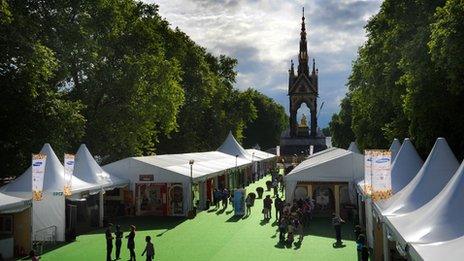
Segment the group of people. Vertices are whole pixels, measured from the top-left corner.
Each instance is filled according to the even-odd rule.
[[[286,203],[277,196],[274,203],[276,210],[276,220],[278,220],[279,234],[279,242],[287,245],[291,245],[294,241],[295,235],[298,235],[298,240],[295,244],[301,244],[304,236],[304,227],[309,225],[311,218],[311,214],[314,207],[314,203],[310,198],[304,199],[294,200],[293,203]]]
[[[233,201],[233,192],[231,195],[229,192],[226,188],[222,189],[214,189],[213,192],[213,202],[215,206],[216,210],[220,208],[220,203],[222,203],[222,208],[226,209],[228,205],[228,203],[229,199],[232,203]]]
[[[116,225],[116,230],[113,235],[112,228],[113,224],[109,223],[107,228],[105,232],[106,243],[107,255],[106,260],[109,261],[113,260],[112,257],[113,243],[113,239],[115,239],[115,244],[116,248],[115,253],[116,260],[120,259],[121,248],[122,244],[123,234],[120,225]],[[135,246],[135,235],[136,227],[133,225],[131,225],[129,234],[125,237],[127,240],[127,247],[129,251],[130,255],[130,261],[136,261]],[[150,261],[154,259],[155,251],[154,245],[151,242],[151,237],[147,235],[145,239],[146,243],[145,248],[141,255],[144,256],[146,253],[146,260]]]

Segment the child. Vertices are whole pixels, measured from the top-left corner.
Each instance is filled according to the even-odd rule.
[[[154,246],[151,242],[151,237],[147,235],[145,241],[147,242],[146,246],[142,254],[142,257],[146,252],[146,260],[149,261],[153,260],[154,259],[155,251]]]
[[[37,261],[41,258],[35,254],[34,250],[31,250],[29,254],[30,257],[32,261]]]

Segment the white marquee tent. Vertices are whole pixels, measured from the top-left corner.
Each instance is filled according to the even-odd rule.
[[[129,179],[131,184],[131,190],[135,192],[135,183],[139,182],[139,175],[153,175],[154,182],[159,183],[181,183],[183,187],[183,203],[184,213],[186,213],[190,207],[190,190],[190,175],[192,174],[193,182],[206,181],[206,179],[215,177],[224,174],[224,171],[250,165],[251,161],[241,157],[237,157],[217,151],[212,151],[208,152],[203,152],[179,154],[170,154],[141,157],[132,157],[123,159],[103,166],[103,169],[109,173]],[[194,160],[191,171],[189,161]]]
[[[82,180],[91,184],[100,185],[99,189],[109,190],[127,185],[129,182],[129,180],[118,177],[114,175],[111,175],[102,169],[98,164],[90,153],[87,147],[83,143],[79,148],[75,156],[75,165],[73,175],[78,178]]]
[[[47,155],[43,184],[43,199],[40,201],[34,201],[32,205],[32,225],[34,235],[38,237],[37,232],[49,229],[55,229],[56,241],[64,241],[65,229],[65,198],[63,191],[65,185],[64,170],[63,166],[49,144],[45,144],[40,153]],[[32,199],[32,170],[31,167],[13,181],[0,188],[0,192],[10,195],[28,199]],[[91,191],[99,188],[97,186],[83,181],[78,178],[73,176],[71,194],[76,194],[85,191]]]
[[[355,197],[352,190],[354,181],[364,176],[364,158],[362,154],[354,153],[354,152],[334,147],[314,154],[294,168],[289,174],[284,177],[286,194],[286,200],[290,202],[293,200],[293,194],[298,182],[348,182],[350,190],[350,197],[353,201]]]
[[[438,138],[425,163],[417,174],[408,185],[385,202],[385,209],[381,212],[385,216],[398,215],[407,213],[415,210],[421,207],[429,201],[439,193],[450,179],[458,167],[459,164],[444,138]]]
[[[464,202],[464,161],[452,178],[439,194],[422,207],[412,212],[402,215],[388,218],[393,229],[400,235],[399,241],[404,244],[406,243],[414,243],[425,244],[450,241],[464,236],[464,211],[462,207],[462,202]]]
[[[392,193],[395,194],[405,187],[415,176],[419,171],[423,165],[423,161],[418,154],[410,140],[406,138],[403,143],[396,156],[391,167],[391,179]],[[388,205],[381,205],[382,207],[386,207]]]
[[[357,144],[355,142],[351,142],[348,148],[348,150],[353,152],[355,153],[362,154],[359,150]]]

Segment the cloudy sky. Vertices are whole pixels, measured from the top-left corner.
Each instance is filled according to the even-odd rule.
[[[319,69],[319,104],[325,103],[319,115],[319,126],[326,127],[333,113],[339,111],[339,102],[346,92],[346,82],[350,72],[352,62],[356,57],[357,49],[365,40],[364,26],[369,18],[379,10],[381,0],[230,0],[145,0],[159,5],[160,14],[168,20],[173,27],[178,27],[185,32],[195,41],[215,54],[225,54],[238,59],[238,74],[236,87],[240,89],[255,88],[279,102],[288,110],[288,97],[286,93],[288,84],[288,70],[291,59],[297,60],[299,37],[301,26],[301,10],[304,5],[307,24],[309,56],[316,59],[316,64]],[[307,108],[301,108],[298,114],[310,112]]]

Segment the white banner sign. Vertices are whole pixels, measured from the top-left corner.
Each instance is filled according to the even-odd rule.
[[[314,146],[312,145],[310,145],[310,155],[313,155],[314,150]]]
[[[33,154],[32,159],[32,194],[33,200],[38,201],[42,200],[42,195],[44,176],[45,173],[46,159],[47,156],[43,154]]]
[[[72,181],[72,177],[75,163],[75,155],[71,154],[65,154],[64,157],[64,176],[65,180],[64,193],[65,196],[71,196]]]
[[[391,184],[391,152],[387,150],[369,150],[365,152],[365,191],[369,193],[374,201],[382,199],[386,199],[390,197],[392,193]]]

